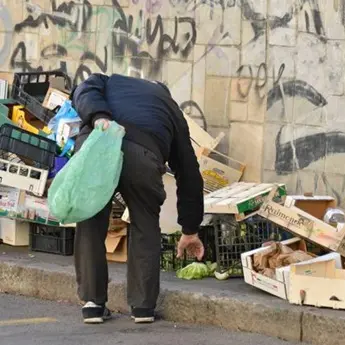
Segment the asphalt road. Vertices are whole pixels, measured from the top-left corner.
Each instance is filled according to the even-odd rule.
[[[141,345],[165,345],[169,344],[182,345],[260,345],[297,345],[295,344],[253,334],[232,333],[221,329],[177,324],[162,321],[158,321],[151,325],[136,325],[126,316],[115,315],[113,320],[101,325],[83,325],[79,306],[60,303],[43,301],[25,297],[0,294],[0,345],[7,345],[92,345],[96,344],[105,345],[110,344]]]

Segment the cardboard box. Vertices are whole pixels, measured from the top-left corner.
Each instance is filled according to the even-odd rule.
[[[65,93],[69,94],[69,89],[68,91],[65,87],[65,78],[61,76],[55,76],[49,78],[49,87],[52,88],[56,89]]]
[[[345,228],[344,224],[339,224],[336,228],[322,221],[323,216],[329,204],[335,206],[335,202],[329,197],[317,196],[306,199],[303,197],[290,197],[286,198],[284,205],[280,205],[273,201],[270,194],[258,212],[261,216],[285,228],[294,234],[310,241],[332,251],[336,251],[345,257]],[[309,213],[301,209],[302,207],[310,212]]]
[[[284,206],[289,207],[294,206],[321,220],[322,220],[327,209],[328,208],[336,208],[336,201],[333,197],[327,196],[316,196],[294,195],[288,195],[285,200]]]
[[[46,108],[53,110],[58,106],[61,106],[65,101],[69,99],[69,94],[61,91],[57,89],[50,87],[48,90],[42,105]]]
[[[10,218],[32,222],[42,224],[56,226],[60,226],[60,224],[56,218],[52,216],[48,208],[47,199],[43,198],[39,198],[28,194],[24,191],[11,187],[0,186],[0,217]]]
[[[246,283],[283,299],[288,300],[289,298],[291,267],[300,265],[305,263],[300,263],[293,265],[276,269],[276,275],[275,279],[270,278],[257,272],[253,268],[253,255],[263,251],[267,248],[258,248],[258,249],[241,254],[241,257],[244,275],[244,279]],[[294,250],[301,250],[306,251],[306,246],[304,241],[299,238],[294,238],[281,242],[281,243],[288,246]],[[336,261],[337,267],[341,267],[341,256],[337,253],[332,253],[327,255],[321,256],[305,262],[308,263],[324,261],[332,259]]]
[[[29,233],[30,227],[28,222],[23,222],[16,220],[12,219],[2,218],[0,221],[1,233],[1,237],[3,243],[14,246],[29,246]]]
[[[5,80],[7,81],[9,85],[12,85],[13,84],[14,74],[13,72],[0,72],[0,79]]]
[[[128,261],[127,260],[127,228],[125,228],[119,231],[112,231],[108,232],[107,237],[105,242],[107,254],[106,253],[107,259],[108,261],[119,262],[123,263]]]
[[[184,113],[184,118],[185,118],[189,128],[190,137],[192,145],[196,154],[197,154],[200,148],[205,148],[205,154],[215,149],[219,145],[220,141],[224,138],[225,135],[222,131],[215,139],[207,132],[195,121],[189,116]]]
[[[289,299],[290,303],[302,305],[307,305],[319,307],[327,307],[335,309],[345,309],[345,270],[341,268],[335,259],[329,259],[331,260],[311,263],[305,263],[291,268],[290,277],[290,282]]]
[[[81,121],[79,119],[78,121],[74,120],[64,119],[60,119],[59,122],[56,135],[56,140],[57,144],[61,147],[64,147],[69,138],[74,138],[77,134],[78,136]]]
[[[210,157],[200,153],[198,161],[200,167],[200,171],[204,181],[204,189],[208,192],[212,192],[220,189],[240,180],[243,174],[245,167],[242,163],[233,160],[229,157],[226,158],[228,165],[222,163],[213,159]]]

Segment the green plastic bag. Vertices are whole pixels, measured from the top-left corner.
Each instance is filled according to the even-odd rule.
[[[103,131],[101,128],[95,128],[79,150],[56,176],[51,186],[48,191],[48,203],[50,211],[54,217],[63,224],[67,224],[84,221],[94,216],[105,207],[112,197],[118,185],[123,163],[122,140],[125,133],[124,128],[115,122],[111,122],[109,128]]]

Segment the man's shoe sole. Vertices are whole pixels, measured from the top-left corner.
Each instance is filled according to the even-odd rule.
[[[132,315],[132,319],[133,318],[135,323],[152,323],[156,320],[155,319],[154,317],[133,317]]]
[[[104,322],[104,319],[101,317],[96,317],[94,318],[90,318],[84,319],[84,323],[87,324],[100,324]]]
[[[84,323],[87,324],[100,324],[105,323],[103,322],[111,319],[112,319],[112,318],[111,314],[110,316],[96,317],[92,318],[88,318],[84,319]]]

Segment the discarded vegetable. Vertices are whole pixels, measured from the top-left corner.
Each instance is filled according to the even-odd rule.
[[[197,279],[201,279],[209,276],[209,270],[207,266],[203,263],[193,262],[195,263],[190,264],[183,268],[178,270],[176,274],[178,278],[183,279],[190,280]]]
[[[216,279],[221,280],[227,280],[230,276],[230,275],[229,271],[228,271],[221,273],[220,273],[216,271],[214,274],[216,278]]]
[[[214,263],[209,262],[211,261],[207,261],[206,264],[209,272],[209,276],[214,276],[214,274],[217,268],[217,264],[216,262]]]

